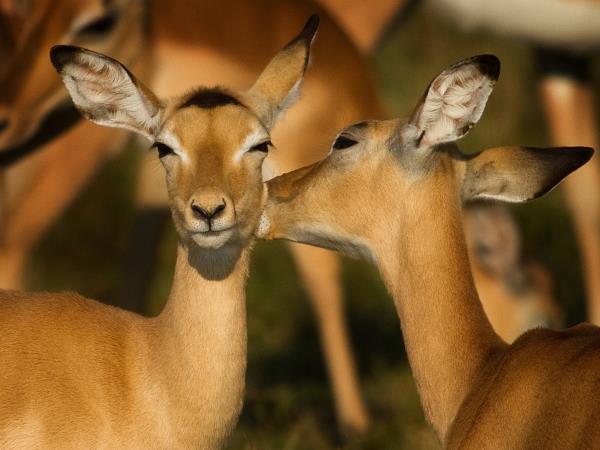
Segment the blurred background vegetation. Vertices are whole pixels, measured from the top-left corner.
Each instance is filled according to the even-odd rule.
[[[433,434],[425,423],[412,377],[408,368],[396,313],[375,269],[362,261],[344,260],[344,283],[352,342],[357,355],[362,385],[372,419],[371,431],[360,439],[343,439],[337,432],[332,402],[315,323],[285,243],[259,243],[256,247],[248,290],[249,352],[246,401],[242,417],[229,447],[237,449],[430,449],[439,447]],[[494,53],[501,59],[503,66],[500,80],[481,121],[461,144],[464,151],[471,151],[511,143],[535,146],[549,145],[535,83],[536,75],[530,49],[525,45],[484,35],[463,35],[421,7],[390,36],[372,60],[373,73],[383,100],[392,115],[407,115],[416,103],[430,79],[451,63],[473,54]],[[115,299],[120,270],[133,220],[134,181],[139,151],[124,151],[104,168],[98,177],[37,248],[27,277],[33,289],[78,291],[84,295],[111,303]],[[513,208],[522,227],[526,254],[543,263],[553,273],[557,298],[565,311],[568,326],[584,320],[584,302],[579,258],[570,222],[558,189],[542,200]],[[147,314],[159,312],[168,292],[174,263],[175,232],[171,229],[168,239],[162,243],[160,275],[152,283],[152,301]],[[597,62],[592,69],[595,86],[600,85],[600,71]]]

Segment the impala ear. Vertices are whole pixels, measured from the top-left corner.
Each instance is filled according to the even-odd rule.
[[[462,163],[466,164],[462,186],[462,200],[481,199],[492,199],[510,202],[522,202],[536,198],[548,192],[569,174],[587,162],[593,154],[593,149],[585,147],[536,148],[524,147],[501,147],[485,150],[478,154],[470,157]]]
[[[431,82],[422,99],[417,106],[409,123],[415,143],[415,147],[427,148],[459,139],[465,135],[480,118],[490,94],[499,76],[500,62],[494,55],[481,55],[464,60],[446,69]]]
[[[308,20],[300,34],[278,53],[266,67],[248,93],[257,113],[267,128],[272,128],[283,112],[293,104],[299,97],[301,83],[306,69],[309,63],[311,46],[316,34],[319,24],[319,19],[318,15],[312,15]]]
[[[75,105],[82,115],[93,122],[106,126],[129,129],[153,140],[160,127],[162,111],[162,105],[153,93],[141,83],[119,62],[107,56],[79,47],[61,45],[52,47],[50,54],[52,63],[60,75]]]

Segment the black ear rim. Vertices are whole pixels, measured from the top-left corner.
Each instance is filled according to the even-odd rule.
[[[501,62],[497,56],[490,54],[483,54],[481,55],[476,55],[460,61],[452,65],[447,69],[444,72],[454,71],[465,65],[476,65],[481,74],[482,74],[495,82],[499,79],[501,67]]]
[[[501,64],[499,59],[495,55],[487,54],[479,55],[473,58],[473,62],[477,65],[480,72],[488,77],[494,81],[498,81],[500,74]]]
[[[60,73],[65,65],[72,61],[76,55],[76,54],[85,49],[76,46],[66,45],[54,45],[50,50],[50,59],[52,64],[56,70]]]
[[[319,27],[320,21],[320,16],[314,14],[309,17],[302,30],[285,48],[289,48],[294,46],[299,43],[303,43],[306,47],[308,49],[314,40]]]
[[[563,156],[568,158],[566,161],[567,165],[567,169],[570,173],[582,166],[590,160],[594,153],[594,149],[589,147],[581,146],[574,146],[572,147],[557,147],[549,149],[546,149],[534,147],[525,147],[528,151],[537,152],[543,152],[549,155],[551,154],[553,159],[554,158]]]
[[[521,203],[530,201],[538,198],[553,190],[562,180],[589,161],[595,152],[591,147],[575,146],[571,147],[540,148],[536,147],[519,147],[522,153],[521,157],[534,161],[536,166],[541,166],[552,170],[542,170],[540,175],[536,177],[539,184],[538,190],[532,190],[524,196],[517,200],[504,200],[504,201]],[[472,181],[484,175],[488,165],[494,166],[493,161],[483,161],[477,168],[477,163],[469,176],[474,177]],[[468,182],[463,184],[463,199],[469,203],[483,198],[478,191],[466,191],[464,187],[469,186]],[[486,151],[461,156],[469,165],[476,161],[478,156]],[[522,164],[529,165],[524,160]],[[495,149],[502,150],[502,146]]]
[[[550,156],[553,159],[562,158],[562,164],[563,172],[552,176],[548,183],[548,187],[540,190],[533,195],[531,199],[536,199],[554,189],[562,180],[588,162],[594,154],[594,150],[590,147],[577,146],[573,147],[557,147],[550,150],[533,147],[524,147],[528,151]]]
[[[135,76],[122,63],[111,57],[101,53],[82,47],[70,45],[55,45],[50,50],[50,59],[57,72],[61,74],[65,65],[72,62],[78,54],[87,54],[104,60],[109,63],[121,68],[127,73],[131,80],[135,80]]]
[[[320,22],[320,18],[316,13],[310,16],[301,32],[298,37],[309,42],[312,42],[318,30]]]

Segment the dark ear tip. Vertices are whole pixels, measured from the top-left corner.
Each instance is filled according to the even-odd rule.
[[[593,149],[589,147],[583,147],[579,146],[577,147],[573,147],[568,150],[571,151],[577,154],[579,158],[580,162],[580,166],[586,163],[590,160],[594,153],[594,149]]]
[[[320,22],[320,17],[316,14],[312,14],[309,18],[306,23],[301,34],[309,38],[312,38],[318,29]]]
[[[67,45],[56,45],[51,48],[50,53],[50,59],[53,65],[58,72],[60,72],[64,66],[64,65],[73,60],[76,53],[81,50],[79,47]]]
[[[286,49],[293,47],[297,45],[301,45],[309,49],[311,45],[319,26],[320,20],[318,15],[315,14],[310,16],[300,34],[293,39],[285,48]]]
[[[475,62],[482,73],[495,81],[497,81],[499,77],[501,64],[499,59],[494,55],[487,54],[485,55],[480,55],[473,58],[473,62]]]
[[[311,43],[318,29],[320,21],[320,16],[314,14],[309,17],[303,29],[297,39],[298,40],[305,41]]]

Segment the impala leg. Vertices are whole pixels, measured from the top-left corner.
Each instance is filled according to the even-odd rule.
[[[6,192],[8,199],[3,218],[2,236],[0,240],[0,284],[3,288],[20,289],[23,284],[23,273],[31,251],[48,228],[52,224],[79,193],[105,159],[109,149],[114,148],[119,132],[97,128],[83,122],[62,137],[54,141],[31,157],[39,160],[24,161],[19,164],[36,166],[27,174],[31,181],[26,188],[21,188],[16,195]],[[7,173],[7,191],[17,184],[10,182],[15,179]],[[26,168],[16,167],[17,175],[24,175]],[[85,148],[80,147],[84,141]]]
[[[568,206],[571,212],[584,264],[584,273],[588,304],[588,319],[591,323],[600,324],[600,163],[596,154],[590,162],[565,180],[563,184]],[[592,89],[583,81],[571,77],[551,75],[543,77],[540,84],[544,107],[554,145],[576,145],[589,146],[598,150],[598,140],[597,117],[594,105]]]
[[[365,431],[368,425],[368,418],[365,406],[360,391],[356,367],[349,342],[347,327],[344,317],[339,259],[333,252],[300,244],[290,244],[291,250],[312,303],[317,319],[322,345],[324,349],[326,363],[334,394],[337,415],[342,431],[350,433],[361,433]]]

